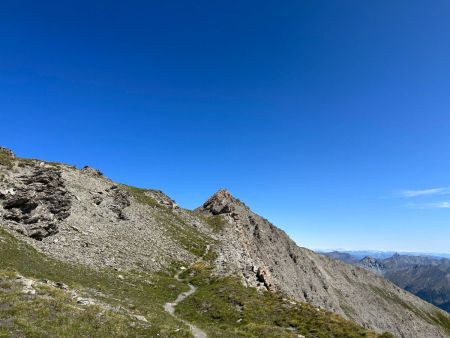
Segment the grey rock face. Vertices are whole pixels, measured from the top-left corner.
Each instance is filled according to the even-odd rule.
[[[104,191],[97,191],[93,198],[94,204],[98,206],[102,206],[107,208],[117,215],[117,219],[122,220],[127,220],[129,219],[126,213],[126,208],[131,205],[131,198],[130,194],[125,191],[121,189],[116,185],[112,185]]]
[[[212,214],[212,215],[229,214],[231,213],[233,205],[238,202],[227,190],[221,189],[214,195],[206,201],[203,205],[203,210],[208,212]]]
[[[175,261],[189,262],[195,259],[194,254],[179,243],[181,239],[186,244],[190,239],[182,238],[190,231],[199,231],[207,236],[211,232],[205,223],[177,206],[175,202],[161,192],[154,190],[146,190],[142,193],[155,203],[150,204],[140,203],[127,187],[113,182],[96,170],[89,167],[79,170],[71,166],[60,164],[51,164],[35,160],[14,159],[13,166],[0,166],[0,225],[13,230],[16,235],[44,253],[56,258],[97,268],[114,268],[118,270],[141,269],[152,271],[163,269]],[[192,241],[191,246],[198,245]]]
[[[17,177],[17,180],[12,182],[0,195],[4,211],[3,218],[12,221],[16,223],[19,231],[28,236],[37,240],[41,240],[58,232],[58,223],[67,218],[70,214],[71,200],[70,196],[65,188],[64,183],[61,177],[61,170],[47,167],[36,167],[30,172]]]

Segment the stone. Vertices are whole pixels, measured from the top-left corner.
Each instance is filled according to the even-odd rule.
[[[82,170],[80,170],[84,173],[95,176],[99,177],[103,176],[103,173],[96,169],[89,166],[84,166]]]
[[[141,315],[134,315],[134,317],[138,320],[143,322],[148,323],[147,319],[143,316]]]
[[[15,189],[13,188],[8,188],[4,189],[0,189],[0,196],[6,197],[4,196],[8,195],[15,195],[16,193]]]
[[[276,288],[271,274],[269,269],[266,267],[259,267],[257,271],[256,275],[259,281],[263,283],[267,290],[271,292],[275,292]]]
[[[65,284],[61,282],[56,282],[55,285],[58,288],[64,290],[68,290],[68,286]]]
[[[91,305],[95,304],[93,300],[88,298],[78,297],[76,299],[77,304],[85,306]]]
[[[36,290],[34,288],[35,281],[31,279],[26,278],[22,276],[18,275],[16,278],[16,282],[17,281],[23,286],[22,293],[30,295],[34,295],[36,294]]]

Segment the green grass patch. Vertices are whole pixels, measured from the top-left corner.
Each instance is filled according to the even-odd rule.
[[[177,321],[163,310],[163,304],[176,298],[179,293],[188,289],[185,283],[176,281],[173,277],[175,266],[170,271],[153,274],[148,274],[140,272],[118,272],[110,270],[96,270],[83,266],[64,262],[50,258],[40,253],[25,243],[16,239],[5,230],[0,227],[0,272],[13,271],[29,278],[38,279],[46,279],[67,284],[71,288],[78,289],[82,295],[94,298],[116,307],[120,306],[133,312],[145,316],[152,326],[145,328],[145,336],[172,337],[191,337],[185,325]],[[65,322],[61,319],[74,315],[69,308],[57,308],[59,302],[56,298],[40,304],[35,303],[31,300],[24,306],[26,299],[14,296],[9,302],[15,312],[13,314],[0,307],[0,315],[5,325],[14,317],[14,321],[24,323],[17,326],[21,333],[14,336],[41,337],[40,331],[51,337],[116,337],[118,328],[122,331],[120,337],[125,336],[135,337],[142,336],[141,331],[128,325],[132,319],[127,321],[125,317],[116,318],[111,314],[100,327],[95,320],[89,323],[95,313],[100,313],[91,309],[73,321]],[[60,310],[49,313],[40,313],[41,310],[55,308]],[[28,322],[35,328],[36,334],[29,333],[31,329],[24,324]],[[66,335],[59,331],[62,324],[70,332]],[[4,332],[0,331],[0,336],[9,336]],[[119,274],[123,275],[124,279],[117,278]],[[56,314],[61,310],[61,315]]]
[[[122,187],[129,191],[137,202],[153,207],[158,208],[165,208],[159,204],[155,199],[147,195],[146,192],[151,191],[148,189],[144,189],[126,185],[122,185]]]
[[[49,165],[55,168],[59,168],[62,164],[63,163],[45,161],[37,160],[38,159],[25,158],[13,157],[8,153],[0,149],[0,165],[4,166],[8,169],[12,169],[16,163],[18,167],[23,167],[36,165],[37,163],[44,162],[48,165]]]
[[[212,241],[207,236],[199,232],[198,230],[191,226],[186,224],[179,216],[166,209],[166,210],[155,213],[155,217],[159,223],[163,225],[166,230],[168,235],[182,247],[196,256],[201,257],[205,252],[207,243]]]
[[[196,210],[192,211],[189,211],[192,215],[203,220],[203,221],[209,225],[212,230],[219,232],[221,232],[226,228],[227,224],[226,220],[220,215],[208,216],[207,216]]]
[[[126,314],[111,311],[98,306],[81,306],[65,292],[58,289],[42,286],[36,286],[37,295],[29,295],[23,294],[19,283],[9,283],[9,287],[5,287],[5,280],[9,275],[2,273],[0,278],[3,282],[0,291],[2,302],[0,309],[0,336],[9,337],[75,337],[147,337],[153,331],[147,324],[140,322]]]
[[[214,216],[206,217],[204,218],[208,225],[214,230],[220,232],[224,230],[225,228],[227,223],[226,222],[220,215],[216,215]]]

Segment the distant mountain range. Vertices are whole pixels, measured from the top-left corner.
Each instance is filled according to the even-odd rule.
[[[347,252],[333,251],[322,254],[332,258],[367,269],[389,280],[400,287],[437,306],[450,313],[450,259],[441,257],[434,257],[427,254],[418,255],[380,252],[375,252],[363,251]],[[366,253],[371,255],[366,255],[361,258]]]
[[[332,253],[347,254],[357,260],[361,260],[365,257],[370,257],[378,259],[384,259],[389,258],[396,254],[403,256],[417,256],[424,257],[441,258],[445,258],[450,259],[450,253],[443,253],[421,252],[412,252],[392,251],[370,250],[357,250],[335,249],[317,249],[316,252],[322,253],[328,256]]]

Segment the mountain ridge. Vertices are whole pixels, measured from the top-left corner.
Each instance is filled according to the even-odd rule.
[[[347,262],[364,268],[386,278],[402,288],[439,307],[445,311],[450,312],[450,260],[446,258],[436,258],[428,256],[414,256],[395,254],[390,257],[382,259],[378,259],[368,256],[360,260],[356,259],[350,255],[344,255],[334,252],[329,254],[333,258]]]
[[[129,273],[154,274],[172,268],[174,264],[190,264],[203,254],[209,244],[214,251],[208,262],[210,275],[205,275],[204,280],[225,282],[229,278],[238,278],[241,284],[233,284],[235,289],[243,285],[255,290],[262,294],[284,295],[295,302],[306,303],[325,313],[331,312],[380,333],[388,331],[402,337],[427,337],[430,333],[437,337],[447,337],[446,324],[450,320],[447,314],[368,271],[331,260],[305,248],[298,247],[285,232],[257,214],[223,188],[215,193],[200,207],[192,211],[181,208],[161,191],[131,187],[111,181],[97,170],[87,167],[80,170],[65,164],[18,158],[5,151],[0,151],[0,224],[16,238],[51,258],[97,270],[117,271],[122,276]],[[299,321],[292,325],[299,332],[308,333]],[[276,329],[290,337],[286,326]],[[271,322],[267,329],[274,330],[278,324]],[[252,323],[242,329],[250,330]],[[234,311],[244,311],[237,306]],[[200,284],[204,288],[210,284]]]

